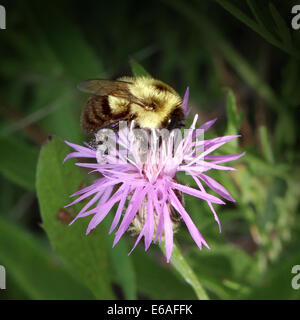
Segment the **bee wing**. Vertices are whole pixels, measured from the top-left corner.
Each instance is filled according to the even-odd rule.
[[[82,82],[78,84],[77,88],[81,91],[89,93],[91,93],[102,96],[108,95],[112,95],[112,93],[119,93],[124,95],[127,91],[129,94],[128,85],[128,84],[132,84],[130,82],[122,81],[115,80],[115,81],[111,80],[99,79],[90,79]]]
[[[128,85],[132,84],[132,82],[117,80],[94,79],[90,79],[82,82],[77,86],[79,90],[85,92],[90,93],[101,96],[108,96],[108,95],[126,99],[131,102],[140,105],[141,107],[148,108],[145,102],[131,94],[129,90]]]

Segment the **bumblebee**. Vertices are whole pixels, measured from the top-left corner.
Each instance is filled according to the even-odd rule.
[[[178,93],[171,87],[162,81],[148,77],[122,77],[116,80],[91,79],[84,81],[78,85],[79,90],[93,94],[86,103],[81,116],[81,123],[85,132],[90,133],[96,133],[99,129],[108,128],[118,130],[118,122],[123,121],[132,122],[134,119],[135,127],[146,129],[157,129],[166,128],[170,130],[181,127],[183,124],[184,116],[182,108],[182,100]]]

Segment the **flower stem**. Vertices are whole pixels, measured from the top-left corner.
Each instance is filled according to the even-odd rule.
[[[203,288],[194,272],[189,265],[182,255],[181,251],[175,242],[174,241],[173,247],[172,256],[170,260],[171,263],[176,270],[180,273],[187,283],[189,283],[195,292],[199,300],[209,300],[209,298],[204,288]],[[160,245],[159,245],[164,254],[165,254],[165,243],[163,239]]]

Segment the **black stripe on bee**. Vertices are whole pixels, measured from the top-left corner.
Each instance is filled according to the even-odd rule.
[[[104,121],[110,118],[111,112],[107,97],[105,96],[93,96],[88,100],[87,105],[87,113],[89,113],[91,119],[91,117],[101,121]]]
[[[171,92],[172,94],[172,91],[168,86],[163,83],[159,82],[160,83],[155,83],[153,84],[154,88],[160,91],[167,92]]]
[[[178,129],[185,125],[183,125],[184,116],[183,112],[181,108],[176,108],[169,116],[165,118],[161,125],[162,128],[166,128],[169,130]]]
[[[101,99],[102,97],[101,105],[102,109],[102,113],[106,115],[111,115],[111,109],[109,105],[108,96],[102,96]]]

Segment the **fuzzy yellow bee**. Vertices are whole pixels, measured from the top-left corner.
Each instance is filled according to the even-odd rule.
[[[79,84],[78,88],[82,91],[93,94],[86,103],[81,116],[81,121],[83,129],[88,133],[94,133],[103,128],[110,128],[117,130],[119,121],[126,121],[130,122],[134,119],[136,128],[151,129],[156,129],[165,128],[172,129],[181,127],[183,122],[184,116],[182,108],[182,100],[178,93],[171,87],[162,81],[149,77],[122,77],[116,80],[90,79]]]

